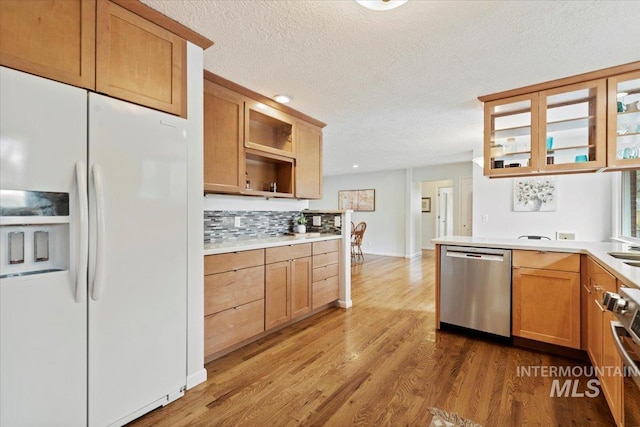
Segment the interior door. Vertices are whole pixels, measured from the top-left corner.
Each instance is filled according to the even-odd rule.
[[[13,190],[68,193],[69,197],[69,216],[2,217],[0,221],[0,275],[20,266],[26,271],[43,271],[42,264],[61,270],[55,272],[0,278],[0,426],[86,426],[86,298],[75,299],[76,286],[87,286],[83,280],[78,281],[77,263],[79,230],[76,176],[76,162],[86,160],[87,94],[84,90],[0,66],[0,150],[0,183],[2,191]],[[9,255],[5,252],[7,233],[13,231],[24,232],[24,263],[8,266]],[[49,230],[49,260],[58,259],[53,265],[34,261],[33,246],[35,231]],[[11,219],[20,221],[10,226]],[[82,167],[79,175],[84,178]]]
[[[187,153],[185,120],[177,117],[95,94],[89,94],[89,208],[90,213],[89,302],[89,426],[120,425],[167,401],[186,384],[187,202]]]
[[[437,218],[438,222],[438,237],[453,235],[453,187],[442,187],[438,189],[438,214]]]

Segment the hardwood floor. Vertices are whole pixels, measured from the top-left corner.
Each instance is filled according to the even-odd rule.
[[[352,295],[354,306],[349,310],[332,308],[234,352],[207,365],[208,381],[185,393],[184,397],[133,422],[131,426],[401,426],[428,426],[432,417],[427,408],[434,406],[452,412],[486,426],[559,426],[614,425],[604,397],[549,397],[553,378],[517,376],[517,366],[588,366],[580,362],[476,339],[449,332],[436,332],[434,328],[434,252],[424,251],[422,258],[407,259],[367,255],[363,264],[352,264]],[[588,391],[585,377],[579,377],[579,391]]]

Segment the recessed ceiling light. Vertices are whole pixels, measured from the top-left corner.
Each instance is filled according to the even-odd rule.
[[[291,98],[290,97],[286,95],[280,94],[281,95],[276,95],[274,96],[274,100],[280,103],[285,104],[289,103],[291,100]]]
[[[621,93],[617,93],[617,98],[620,98],[628,95],[628,93],[626,92],[619,92]]]
[[[355,164],[351,167],[356,168],[360,167],[358,166],[360,165]]]
[[[357,3],[364,7],[372,10],[381,11],[390,10],[402,5],[408,1],[406,0],[356,0]]]

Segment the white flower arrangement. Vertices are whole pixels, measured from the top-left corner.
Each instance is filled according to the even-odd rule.
[[[557,203],[556,192],[557,187],[555,177],[545,177],[541,178],[516,179],[514,182],[514,211],[555,211]]]

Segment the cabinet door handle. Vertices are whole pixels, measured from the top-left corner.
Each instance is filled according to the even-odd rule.
[[[604,290],[605,289],[601,287],[596,285],[595,287],[594,285],[594,291],[596,292],[600,292]]]

